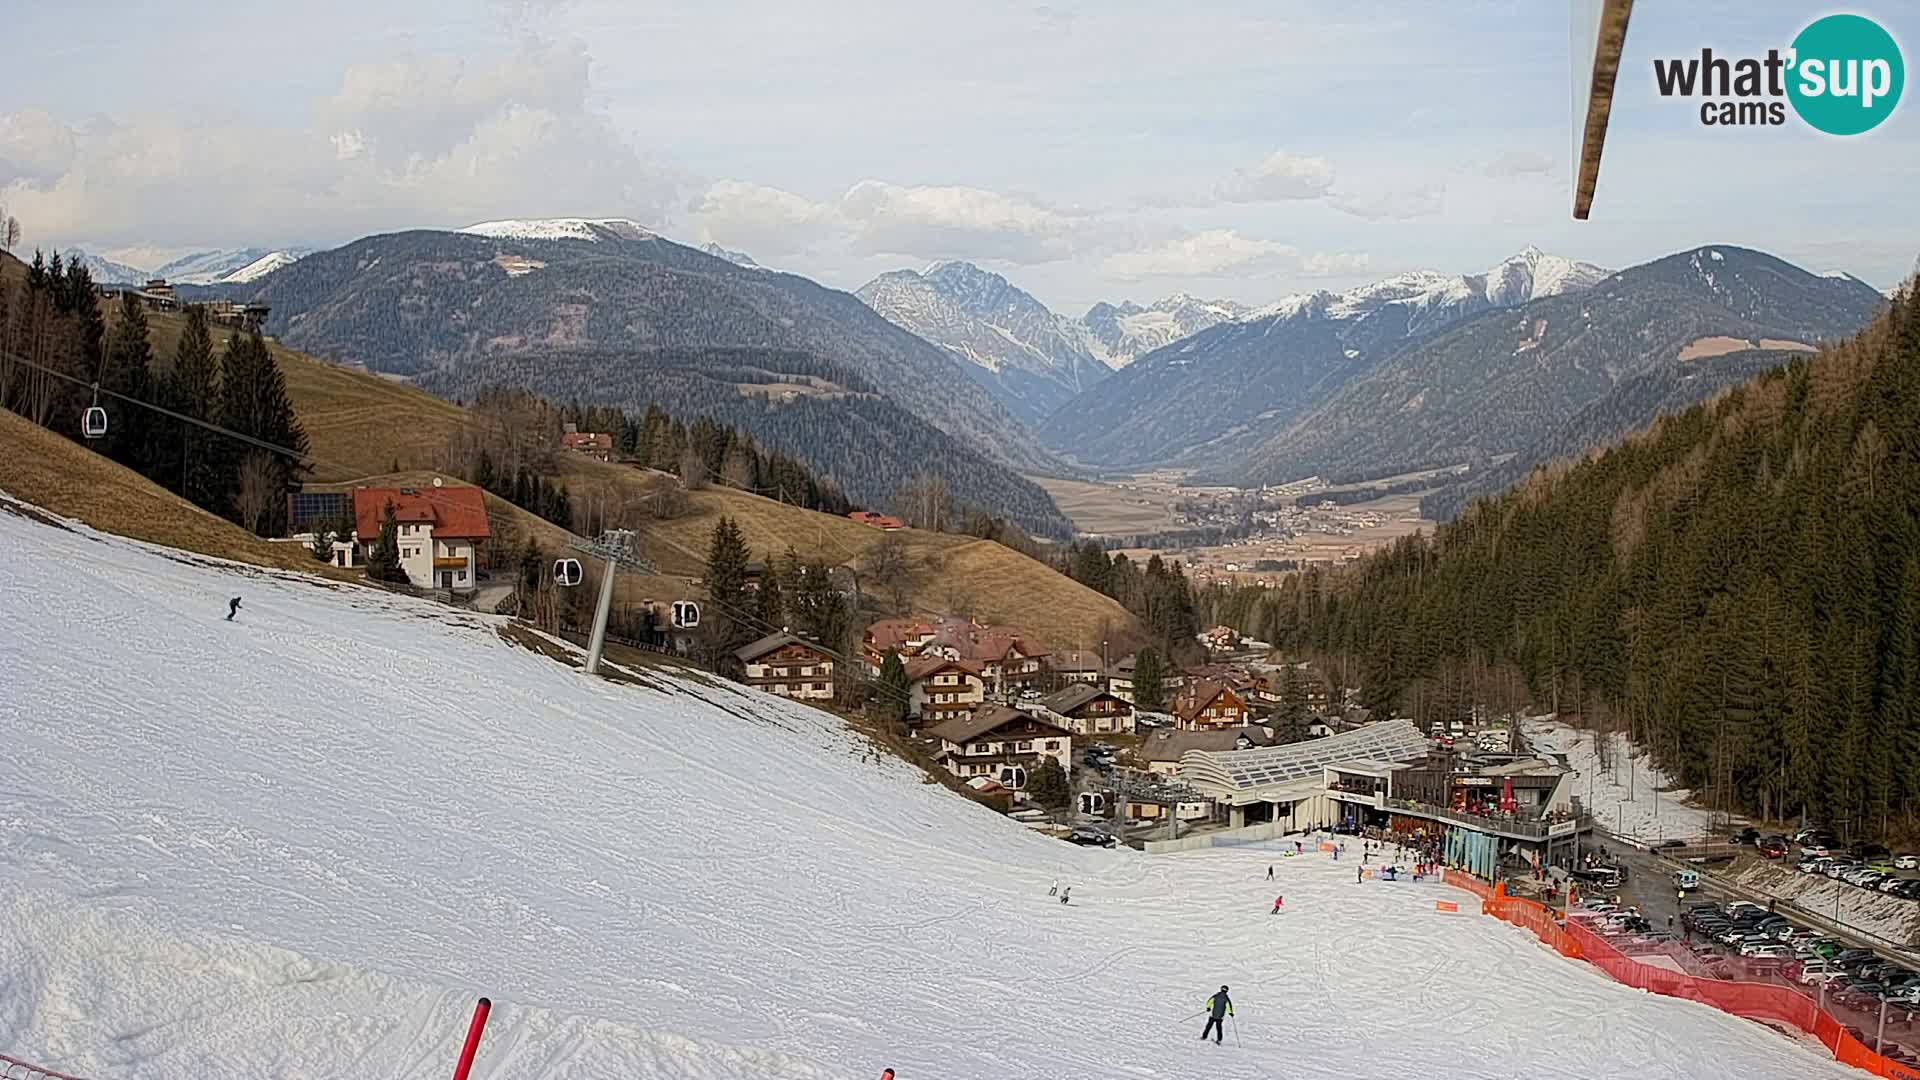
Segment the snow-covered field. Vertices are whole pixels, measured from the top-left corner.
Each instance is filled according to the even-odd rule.
[[[1685,804],[1691,793],[1684,789],[1670,789],[1671,781],[1640,748],[1634,747],[1622,732],[1609,733],[1611,769],[1603,770],[1596,744],[1599,735],[1552,720],[1529,719],[1522,730],[1533,753],[1562,754],[1579,774],[1572,792],[1593,813],[1596,823],[1611,833],[1651,843],[1663,839],[1705,837],[1714,817],[1709,811]]]
[[[477,994],[496,1001],[476,1077],[871,1079],[891,1065],[901,1078],[1336,1078],[1837,1078],[1858,1075],[1762,1028],[1697,1005],[1626,990],[1495,919],[1435,913],[1433,900],[1469,898],[1435,883],[1353,882],[1353,862],[1232,848],[1163,857],[1075,848],[1034,835],[876,755],[825,715],[731,687],[646,674],[651,688],[597,681],[500,640],[496,621],[349,587],[330,587],[27,521],[0,509],[0,1050],[94,1079],[445,1078]],[[1198,1044],[1201,1001],[1221,983],[1232,984],[1238,1019],[1224,1047]],[[1045,897],[1053,877],[1073,885],[1071,907]],[[245,597],[237,622],[222,619],[233,594]]]

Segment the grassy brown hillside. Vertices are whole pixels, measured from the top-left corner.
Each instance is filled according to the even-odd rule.
[[[35,425],[10,411],[0,410],[0,488],[17,498],[104,531],[178,549],[268,567],[325,573],[330,569],[312,559],[307,549],[299,543],[272,543],[191,504],[145,478],[71,440]]]
[[[400,382],[327,363],[272,343],[315,457],[323,463],[312,477],[318,482],[382,482],[398,466],[408,483],[427,482],[427,471],[443,466],[448,440],[466,419],[464,409]],[[1018,623],[1058,645],[1093,640],[1103,627],[1132,627],[1136,620],[1116,602],[999,543],[955,535],[902,530],[911,572],[903,592],[912,608],[935,611],[968,609],[985,620]],[[698,577],[713,526],[723,514],[735,518],[756,556],[792,549],[803,558],[853,567],[869,594],[876,590],[865,574],[867,553],[885,534],[847,519],[809,511],[738,490],[715,488],[689,493],[687,512],[675,519],[648,523],[644,550],[668,575]],[[654,472],[564,454],[560,463],[565,483],[577,493],[604,489],[622,504],[640,499],[673,478]],[[530,532],[549,551],[564,546],[565,534],[557,528],[490,496],[489,507],[505,507],[515,543]],[[684,595],[685,583],[638,580],[621,588],[628,597]],[[183,320],[163,313],[152,318],[157,353],[170,354]]]

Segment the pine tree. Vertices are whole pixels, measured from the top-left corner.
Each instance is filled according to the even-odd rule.
[[[1304,737],[1309,718],[1309,709],[1305,684],[1296,666],[1290,662],[1282,665],[1279,690],[1280,703],[1276,717],[1287,734],[1288,741],[1295,741]]]
[[[703,617],[710,663],[718,670],[729,672],[737,665],[736,651],[752,641],[756,635],[747,617],[751,607],[746,586],[746,567],[750,559],[750,552],[736,523],[731,517],[722,516],[712,530],[707,558],[706,582],[709,606]]]
[[[113,415],[104,451],[113,459],[143,472],[147,471],[147,455],[154,450],[150,434],[154,424],[146,410],[129,403],[126,399],[148,400],[149,394],[151,350],[145,306],[131,291],[122,292],[116,320],[104,346],[100,388],[116,395],[103,398]]]
[[[389,501],[383,510],[378,536],[375,543],[369,552],[366,565],[368,577],[373,580],[400,583],[409,583],[409,578],[399,561],[398,530],[394,507]]]
[[[1135,656],[1134,690],[1136,707],[1151,710],[1159,710],[1164,707],[1163,664],[1158,653],[1153,648],[1142,648]]]
[[[292,453],[272,451],[227,439],[224,469],[229,489],[227,517],[253,527],[262,535],[282,535],[286,529],[286,496],[299,486],[309,441],[294,412],[283,375],[258,331],[248,335],[230,335],[225,355],[224,390],[221,414],[223,427]],[[250,492],[265,506],[253,506],[247,514],[238,504],[243,466],[264,470],[264,492]]]
[[[1072,789],[1065,771],[1058,761],[1051,757],[1044,757],[1028,772],[1026,792],[1033,801],[1046,808],[1057,809],[1068,805],[1072,799]]]
[[[777,571],[775,562],[770,551],[766,559],[767,572],[762,576],[755,599],[755,613],[761,628],[781,628],[788,625],[781,576]]]
[[[897,651],[889,651],[882,664],[878,679],[879,687],[875,696],[877,707],[888,723],[898,723],[906,716],[911,688],[904,663]]]
[[[214,420],[222,411],[222,386],[204,306],[194,304],[186,309],[184,330],[176,346],[174,362],[161,387],[162,404],[177,412],[202,420]],[[194,425],[171,420],[158,426],[166,434],[155,439],[179,440],[169,453],[156,453],[153,465],[155,479],[196,505],[216,513],[223,513],[225,490],[219,479],[226,439]]]

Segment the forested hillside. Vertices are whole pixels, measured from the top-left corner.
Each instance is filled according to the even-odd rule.
[[[679,418],[708,417],[752,435],[763,446],[788,454],[865,506],[887,509],[917,476],[931,473],[944,477],[952,498],[966,508],[979,508],[1014,521],[1033,534],[1061,538],[1071,535],[1071,525],[1041,488],[969,444],[914,417],[856,373],[806,352],[773,349],[668,347],[614,352],[547,348],[486,356],[420,375],[417,385],[440,396],[471,401],[487,386],[519,386],[558,401],[619,407],[637,415],[654,405]]]
[[[1910,290],[1858,338],[1799,360],[1669,419],[1615,449],[1534,477],[1507,495],[1478,502],[1431,538],[1411,538],[1347,571],[1303,574],[1261,602],[1251,621],[1290,648],[1355,657],[1370,702],[1431,715],[1465,709],[1516,669],[1537,703],[1628,730],[1683,782],[1721,806],[1780,818],[1806,813],[1860,831],[1915,829],[1920,794],[1920,308]]]
[[[1743,349],[1734,352],[1656,368],[1623,380],[1603,397],[1584,408],[1563,423],[1550,427],[1521,451],[1496,464],[1473,469],[1456,482],[1421,499],[1422,515],[1436,521],[1450,521],[1477,497],[1497,494],[1514,486],[1541,464],[1577,457],[1607,447],[1646,427],[1652,418],[1680,410],[1782,365],[1801,353],[1773,350]]]

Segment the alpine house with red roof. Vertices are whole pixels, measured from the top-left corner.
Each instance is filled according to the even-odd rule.
[[[491,536],[483,493],[481,488],[444,486],[424,489],[357,487],[351,492],[356,530],[353,557],[363,563],[378,540],[385,507],[393,506],[398,534],[399,562],[413,586],[463,593],[477,588],[477,545]]]

